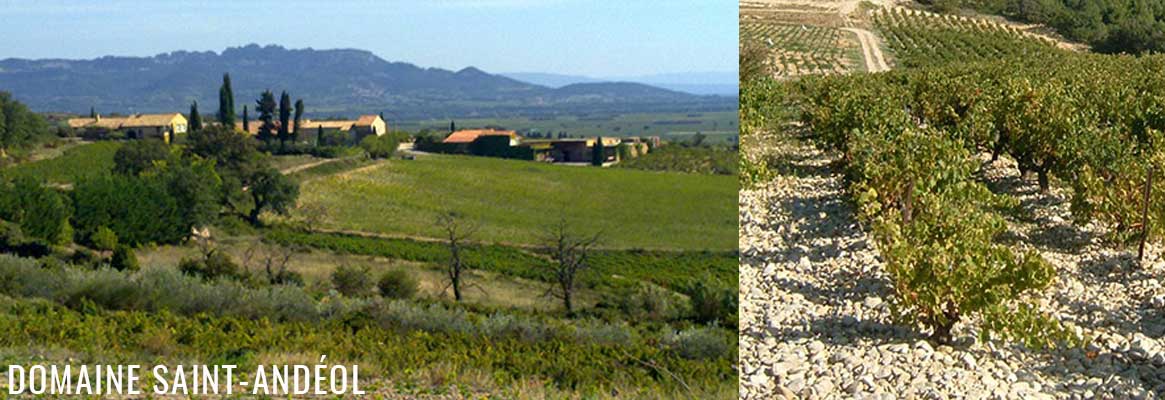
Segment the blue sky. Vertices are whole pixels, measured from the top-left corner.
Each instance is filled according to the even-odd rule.
[[[238,1],[120,1],[0,0],[0,58],[92,58],[104,55],[147,56],[174,50],[217,51],[250,43],[282,45],[291,48],[356,48],[369,50],[386,59],[454,70],[472,65],[490,72],[541,72],[605,77],[704,71],[736,72],[737,64],[738,0],[567,0],[287,1],[244,0]]]

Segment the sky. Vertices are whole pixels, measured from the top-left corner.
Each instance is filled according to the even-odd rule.
[[[737,69],[738,0],[497,0],[279,1],[103,0],[81,1],[32,0],[0,0],[0,58],[49,58],[88,59],[106,55],[147,56],[178,50],[221,52],[224,48],[256,43],[261,45],[276,44],[291,48],[354,48],[368,50],[387,60],[455,70],[472,65],[488,72],[536,72],[604,77],[696,72],[728,72],[734,75]]]

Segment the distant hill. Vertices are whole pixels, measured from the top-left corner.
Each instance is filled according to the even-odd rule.
[[[578,83],[593,83],[602,82],[602,80],[583,76],[547,73],[527,72],[518,72],[516,73],[501,73],[501,75],[520,81],[549,87],[556,88]]]
[[[520,81],[553,88],[557,88],[572,84],[583,83],[616,82],[630,82],[644,84],[675,91],[698,95],[709,95],[736,96],[738,92],[738,77],[735,73],[721,72],[709,72],[675,73],[635,76],[603,77],[599,78],[576,75],[530,72],[518,72],[514,73],[502,73],[501,75]]]
[[[197,99],[204,113],[212,113],[217,107],[217,93],[223,72],[231,73],[237,105],[252,104],[263,90],[288,91],[293,98],[303,98],[310,116],[339,116],[383,112],[391,119],[397,119],[620,112],[674,112],[734,109],[736,98],[699,96],[632,83],[585,83],[556,88],[525,82],[469,67],[456,72],[437,68],[421,68],[409,63],[387,61],[367,51],[352,49],[289,49],[272,45],[251,45],[229,48],[220,53],[177,51],[149,57],[103,57],[90,60],[36,59],[0,59],[0,90],[9,92],[35,110],[86,113],[93,107],[103,113],[187,111],[191,102]]]

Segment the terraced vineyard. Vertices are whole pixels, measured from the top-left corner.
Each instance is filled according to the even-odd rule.
[[[861,68],[860,53],[860,45],[853,34],[837,28],[800,24],[791,24],[786,22],[763,18],[741,18],[740,34],[742,46],[756,46],[766,50],[768,67],[778,77],[794,77],[804,75],[839,74]]]
[[[1006,25],[980,19],[949,15],[934,14],[915,10],[897,8],[871,11],[872,21],[890,46],[899,67],[919,67],[944,64],[956,61],[989,61],[1011,56],[1031,56],[1042,53],[1060,51],[1052,40],[1031,34]]]

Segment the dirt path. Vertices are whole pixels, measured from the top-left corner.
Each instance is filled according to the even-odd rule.
[[[280,170],[280,173],[284,175],[288,175],[311,168],[322,165],[330,163],[348,159],[349,158],[330,158],[317,161],[310,163],[298,165],[290,167]]]
[[[869,31],[864,29],[848,27],[841,30],[843,30],[854,33],[858,38],[861,45],[866,68],[867,72],[883,72],[891,69],[886,62],[882,51],[875,36]]]

